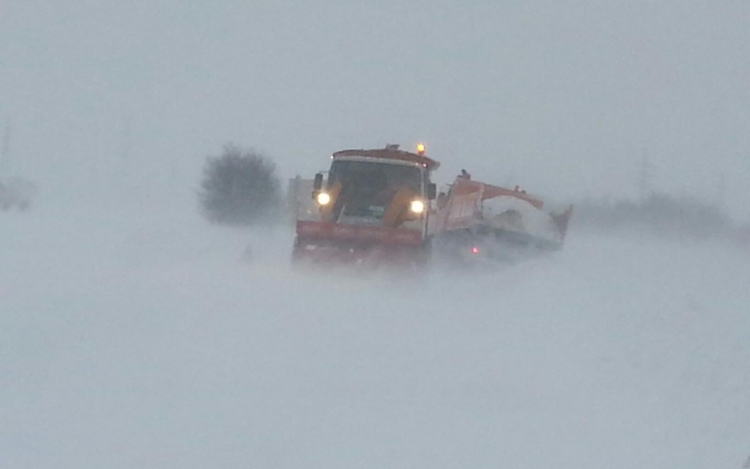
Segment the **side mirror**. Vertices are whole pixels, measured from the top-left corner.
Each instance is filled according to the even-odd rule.
[[[427,195],[429,200],[433,200],[436,199],[437,195],[437,191],[436,184],[434,183],[429,183],[427,187]]]

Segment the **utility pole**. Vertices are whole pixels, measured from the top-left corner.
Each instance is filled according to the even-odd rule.
[[[10,175],[10,151],[11,129],[10,123],[6,121],[6,124],[4,128],[2,146],[2,152],[0,155],[0,181],[4,178],[8,178]]]

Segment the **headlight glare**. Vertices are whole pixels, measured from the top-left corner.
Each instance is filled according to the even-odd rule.
[[[320,192],[317,196],[316,201],[322,206],[326,205],[331,202],[329,201],[331,200],[330,195],[325,192]]]
[[[410,209],[413,213],[420,214],[424,212],[425,207],[424,203],[420,200],[415,200],[410,202]]]

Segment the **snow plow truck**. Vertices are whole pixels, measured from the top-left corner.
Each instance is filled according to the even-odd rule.
[[[436,196],[436,186],[431,181],[431,173],[439,166],[438,162],[424,155],[424,146],[415,153],[400,150],[397,145],[388,145],[384,149],[358,150],[345,150],[334,153],[327,180],[321,172],[314,177],[312,194],[317,210],[308,210],[297,218],[293,261],[334,262],[361,264],[398,264],[417,265],[425,263],[430,257],[431,239],[428,229],[431,202]]]
[[[296,215],[296,234],[292,256],[293,262],[420,266],[427,263],[433,254],[450,261],[473,262],[490,259],[503,261],[527,254],[532,251],[560,249],[563,243],[573,206],[559,213],[544,212],[542,200],[518,188],[508,189],[473,180],[464,170],[439,198],[431,175],[439,166],[438,162],[426,156],[424,146],[420,144],[415,152],[401,151],[397,145],[388,145],[382,149],[343,150],[333,153],[327,179],[322,172],[317,174],[311,184],[312,192],[295,190],[293,195]],[[306,181],[297,179],[290,187],[310,187]]]

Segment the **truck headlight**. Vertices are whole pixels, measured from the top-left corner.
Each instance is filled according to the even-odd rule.
[[[331,200],[330,195],[325,192],[320,192],[317,196],[316,201],[322,206],[326,205],[331,202],[329,201]]]
[[[420,214],[424,212],[425,207],[424,203],[420,200],[412,200],[410,204],[410,209],[413,213]]]

